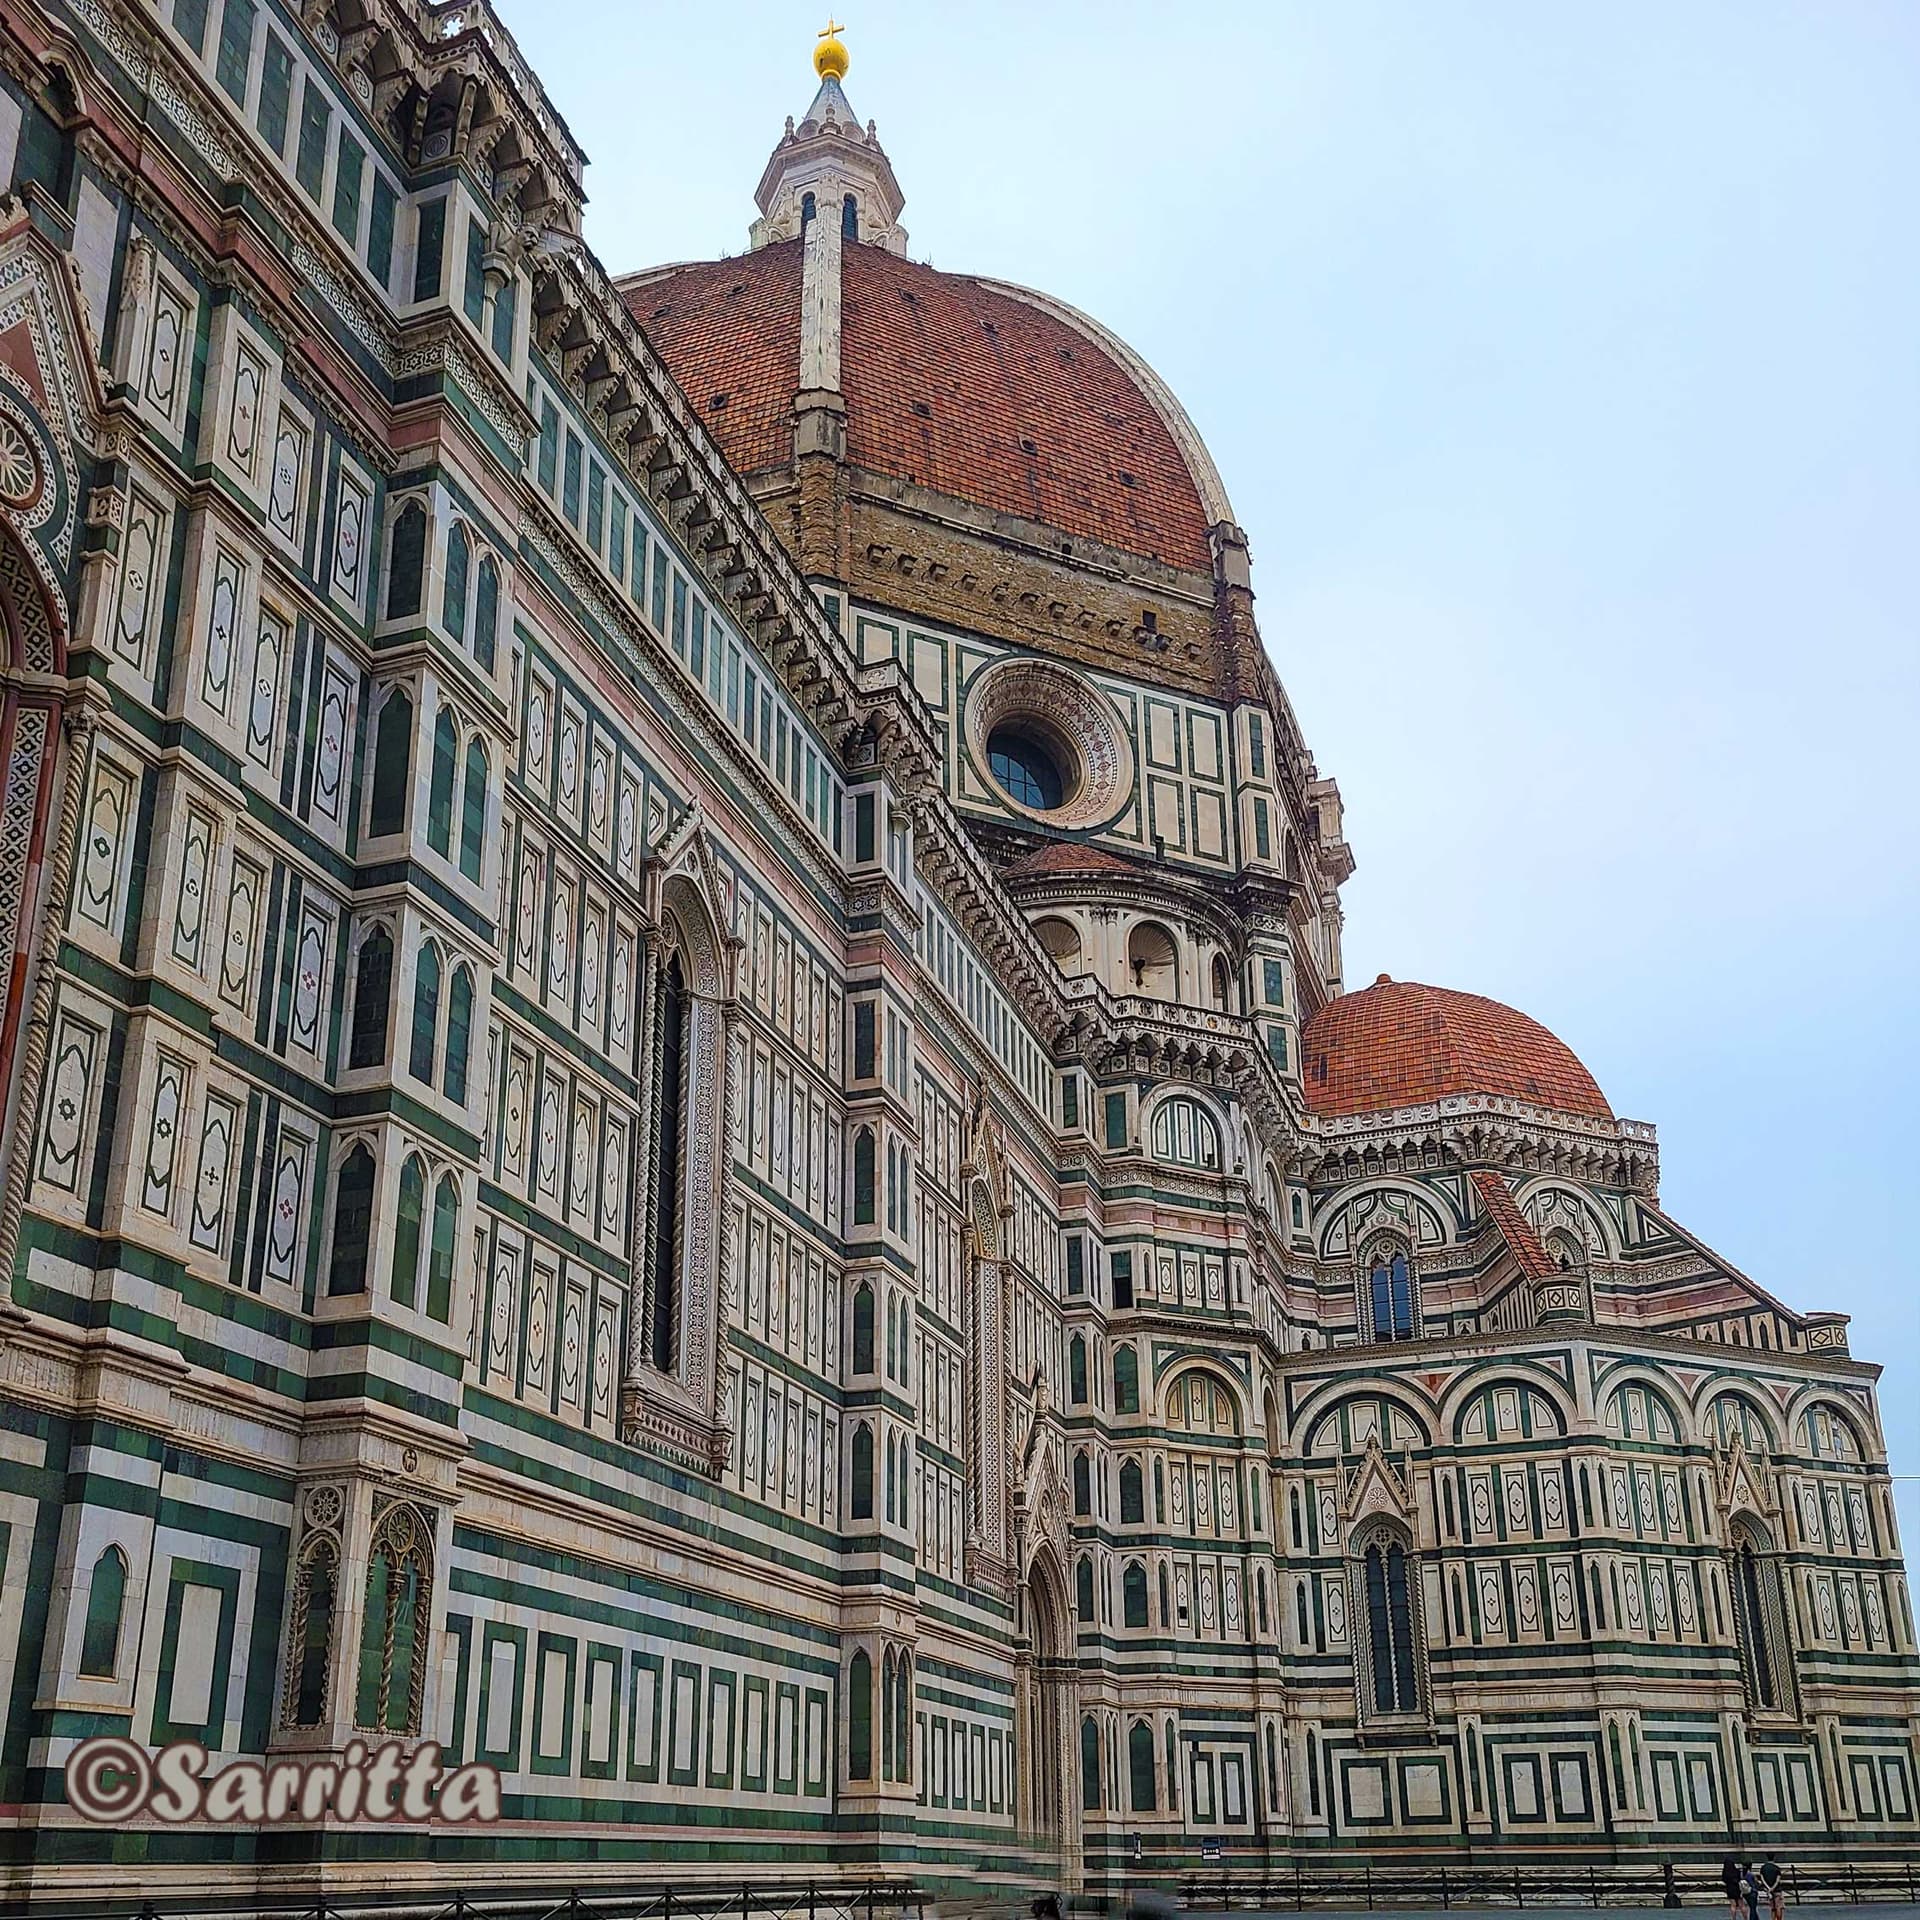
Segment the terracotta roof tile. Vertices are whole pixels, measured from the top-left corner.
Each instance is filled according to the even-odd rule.
[[[903,260],[879,247],[853,244],[842,255],[842,388],[847,404],[847,451],[851,464],[972,504],[1193,571],[1211,571],[1206,519],[1198,488],[1160,414],[1124,368],[1083,331],[977,280]],[[799,361],[802,243],[796,239],[723,261],[674,268],[624,290],[629,309],[737,471],[748,474],[787,463]]]
[[[1051,875],[1109,872],[1133,875],[1139,872],[1135,864],[1122,857],[1082,842],[1063,841],[1050,843],[1010,863],[1003,871],[1003,877],[1016,880]]]
[[[1502,1097],[1609,1121],[1613,1112],[1591,1075],[1566,1045],[1531,1018],[1489,998],[1382,977],[1374,986],[1333,1000],[1313,1015],[1302,1032],[1303,1089],[1310,1108],[1327,1117],[1397,1109],[1464,1093]]]
[[[1475,1169],[1471,1177],[1501,1237],[1515,1257],[1523,1273],[1530,1279],[1544,1279],[1554,1276],[1557,1270],[1531,1226],[1519,1209],[1503,1176],[1496,1170]]]

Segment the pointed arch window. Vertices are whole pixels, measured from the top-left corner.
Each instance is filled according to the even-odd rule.
[[[455,643],[464,643],[465,636],[471,545],[464,526],[456,522],[449,533],[447,549],[442,612],[442,626]]]
[[[315,1532],[303,1547],[295,1578],[291,1615],[285,1718],[288,1725],[303,1728],[321,1725],[326,1717],[338,1579],[338,1550],[332,1537]]]
[[[859,225],[858,206],[855,196],[850,193],[844,196],[842,206],[842,234],[844,239],[854,241],[859,240]]]
[[[855,1132],[853,1147],[853,1224],[858,1225],[873,1225],[876,1217],[876,1144],[873,1129],[863,1126]]]
[[[369,826],[370,836],[377,837],[402,831],[405,824],[414,720],[413,705],[407,690],[397,688],[390,693],[380,710],[377,726]]]
[[[1144,1563],[1133,1561],[1126,1564],[1123,1574],[1123,1622],[1129,1628],[1146,1628],[1149,1624],[1148,1580]]]
[[[1115,1349],[1113,1363],[1114,1411],[1119,1414],[1137,1414],[1139,1410],[1138,1358],[1133,1346],[1123,1344]]]
[[[896,1662],[892,1650],[888,1649],[883,1657],[882,1670],[883,1674],[881,1694],[881,1763],[883,1780],[892,1780],[895,1768],[894,1739],[894,1724],[896,1681]]]
[[[481,879],[487,823],[489,762],[484,748],[477,734],[469,743],[466,750],[459,861],[461,873],[471,881],[477,882]]]
[[[456,763],[458,750],[458,726],[451,709],[441,708],[435,726],[428,817],[428,843],[442,858],[450,855],[452,840],[452,818]]]
[[[344,1159],[336,1180],[332,1249],[329,1270],[328,1293],[335,1297],[364,1292],[366,1285],[376,1166],[370,1149],[357,1142]]]
[[[1413,1587],[1414,1569],[1403,1535],[1379,1527],[1359,1542],[1361,1616],[1365,1622],[1362,1695],[1364,1711],[1373,1716],[1409,1715],[1423,1712],[1422,1659]]]
[[[1083,1717],[1080,1740],[1081,1749],[1082,1802],[1084,1811],[1098,1811],[1101,1805],[1101,1746],[1098,1722],[1091,1714]]]
[[[454,1176],[449,1173],[442,1176],[436,1189],[429,1255],[426,1307],[429,1317],[443,1324],[450,1324],[453,1269],[459,1210],[459,1190]]]
[[[441,971],[439,949],[431,942],[422,942],[417,954],[409,1067],[412,1077],[429,1086],[433,1083],[438,1030]]]
[[[409,1156],[404,1165],[399,1184],[390,1286],[392,1298],[398,1306],[412,1308],[416,1302],[425,1210],[425,1168],[419,1156]]]
[[[1077,1334],[1072,1339],[1069,1350],[1069,1390],[1071,1402],[1076,1405],[1085,1405],[1089,1398],[1087,1352],[1084,1336]]]
[[[655,1129],[654,1207],[651,1284],[650,1358],[655,1369],[671,1374],[678,1359],[680,1309],[678,1275],[680,1188],[683,1136],[685,1031],[688,1017],[688,997],[680,952],[674,948],[660,974],[660,1106]]]
[[[911,1654],[903,1651],[899,1658],[898,1666],[894,1732],[895,1778],[902,1783],[910,1783],[912,1776],[912,1753],[911,1742],[913,1687],[913,1663]]]
[[[1119,1480],[1120,1520],[1123,1525],[1144,1525],[1144,1480],[1141,1466],[1137,1460],[1127,1458],[1121,1465]]]
[[[816,216],[817,205],[815,193],[807,192],[802,195],[801,204],[801,221],[803,234]]]
[[[872,1740],[873,1700],[871,1656],[862,1648],[853,1654],[849,1671],[849,1713],[848,1770],[850,1779],[865,1781],[871,1778],[873,1761]]]
[[[393,953],[392,938],[384,926],[374,925],[363,938],[356,963],[353,1017],[349,1048],[349,1068],[358,1069],[379,1065],[384,1060],[387,1048]]]
[[[95,1562],[90,1578],[79,1671],[83,1677],[112,1680],[117,1672],[128,1570],[125,1556],[118,1546],[108,1546]]]
[[[1091,1517],[1091,1468],[1089,1454],[1084,1450],[1079,1450],[1074,1457],[1072,1473],[1073,1483],[1073,1509],[1076,1517]]]
[[[1148,1722],[1136,1719],[1129,1728],[1128,1747],[1131,1807],[1135,1813],[1151,1813],[1156,1811],[1155,1746],[1153,1732]]]
[[[492,672],[496,661],[500,589],[500,574],[496,563],[490,556],[482,559],[478,569],[475,596],[473,652],[476,661],[484,671]]]
[[[472,970],[463,963],[455,969],[449,995],[446,1054],[443,1075],[443,1090],[449,1100],[464,1106],[468,1092],[475,991]]]
[[[1731,1533],[1731,1571],[1744,1685],[1750,1709],[1762,1712],[1791,1711],[1792,1679],[1784,1633],[1780,1588],[1770,1540],[1750,1519],[1737,1520]]]
[[[423,504],[416,498],[405,503],[396,517],[391,540],[386,615],[389,620],[415,616],[420,613],[427,531],[427,516]]]
[[[418,1514],[404,1505],[393,1505],[379,1518],[370,1552],[355,1713],[355,1724],[363,1730],[412,1735],[419,1732],[424,1688],[432,1582],[430,1537]]]
[[[875,1296],[871,1286],[863,1280],[855,1288],[852,1312],[852,1368],[855,1374],[869,1374],[874,1371],[875,1353]]]
[[[1076,1565],[1076,1612],[1079,1623],[1091,1625],[1095,1621],[1093,1568],[1090,1558],[1082,1557]]]
[[[1368,1265],[1368,1295],[1372,1336],[1375,1341],[1404,1340],[1414,1338],[1417,1332],[1412,1279],[1406,1250],[1392,1245],[1376,1248]]]
[[[851,1517],[857,1520],[870,1520],[873,1516],[875,1466],[874,1460],[875,1444],[872,1428],[864,1422],[855,1427],[851,1448]]]

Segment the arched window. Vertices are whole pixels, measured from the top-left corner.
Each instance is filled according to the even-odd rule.
[[[449,1173],[442,1176],[436,1188],[430,1247],[426,1307],[429,1317],[443,1324],[450,1324],[453,1268],[459,1209],[459,1193],[455,1177]]]
[[[391,692],[380,709],[377,725],[369,825],[370,836],[377,837],[403,831],[406,815],[414,718],[411,698],[403,688]]]
[[[1073,1509],[1076,1517],[1089,1517],[1091,1513],[1091,1473],[1090,1458],[1086,1451],[1082,1450],[1075,1453],[1073,1464]]]
[[[118,1546],[109,1546],[100,1554],[93,1567],[89,1585],[79,1670],[82,1676],[107,1680],[116,1677],[128,1570],[125,1557]]]
[[[1148,1580],[1144,1564],[1136,1561],[1126,1563],[1123,1573],[1123,1623],[1130,1628],[1146,1628],[1149,1624]]]
[[[1372,1338],[1377,1341],[1400,1340],[1415,1338],[1416,1326],[1410,1269],[1406,1250],[1384,1244],[1375,1249],[1369,1263],[1368,1292]]]
[[[1159,1588],[1160,1620],[1163,1628],[1170,1628],[1172,1624],[1172,1613],[1168,1567],[1163,1560],[1159,1568]]]
[[[1138,1358],[1132,1345],[1123,1344],[1115,1348],[1112,1368],[1115,1412],[1121,1414],[1136,1414],[1139,1410]]]
[[[894,1522],[895,1517],[897,1490],[897,1452],[895,1436],[889,1434],[886,1445],[886,1471],[884,1495],[885,1517],[889,1525]]]
[[[1371,1714],[1413,1714],[1423,1710],[1418,1675],[1420,1658],[1411,1588],[1412,1572],[1404,1541],[1397,1535],[1379,1531],[1366,1538],[1361,1551],[1362,1595],[1366,1625],[1364,1702]]]
[[[873,1517],[874,1467],[874,1436],[870,1425],[861,1422],[854,1430],[851,1449],[851,1516],[857,1520],[869,1520]]]
[[[465,639],[470,557],[470,542],[464,527],[456,522],[451,528],[448,539],[443,597],[442,624],[449,637],[462,644]]]
[[[478,882],[481,876],[487,824],[488,798],[488,757],[479,739],[476,735],[469,743],[466,751],[459,863],[461,871],[469,880]]]
[[[447,1099],[463,1106],[467,1100],[475,992],[472,970],[463,963],[455,969],[449,995],[446,1052],[442,1083]]]
[[[855,197],[851,193],[843,197],[842,212],[842,233],[844,240],[857,241],[859,237],[858,209]]]
[[[862,1127],[856,1131],[853,1144],[853,1222],[857,1225],[874,1225],[876,1214],[876,1144],[872,1128]]]
[[[1167,1163],[1215,1173],[1221,1169],[1222,1155],[1219,1128],[1211,1114],[1198,1102],[1182,1096],[1163,1100],[1153,1113],[1150,1131],[1150,1150],[1154,1158]]]
[[[363,1144],[356,1144],[347,1155],[337,1177],[328,1291],[332,1297],[364,1292],[366,1284],[375,1174],[373,1153]]]
[[[326,1718],[338,1573],[338,1551],[332,1537],[315,1532],[304,1545],[296,1572],[290,1620],[285,1722],[294,1728],[319,1726]]]
[[[1078,1622],[1091,1625],[1095,1621],[1093,1567],[1090,1559],[1083,1557],[1076,1565],[1076,1611]]]
[[[679,1316],[679,1247],[680,1175],[683,1147],[684,1061],[689,1002],[680,952],[674,949],[661,971],[659,997],[660,1038],[659,1111],[655,1129],[654,1212],[652,1219],[650,1353],[652,1365],[664,1374],[674,1372],[678,1356]]]
[[[1143,921],[1135,925],[1128,934],[1128,987],[1134,993],[1165,1000],[1176,999],[1178,991],[1178,950],[1173,937],[1166,928],[1152,921]]]
[[[850,1779],[867,1781],[872,1775],[872,1724],[873,1712],[871,1659],[867,1652],[861,1648],[855,1652],[850,1663],[849,1688],[848,1770]]]
[[[438,947],[423,940],[417,953],[409,1068],[412,1077],[427,1085],[433,1084],[438,1029],[441,963]]]
[[[1131,1807],[1135,1813],[1151,1813],[1156,1811],[1155,1751],[1153,1731],[1145,1720],[1135,1720],[1129,1729],[1128,1744]]]
[[[912,1779],[912,1748],[911,1743],[913,1684],[913,1662],[910,1654],[902,1651],[898,1664],[894,1736],[895,1778],[904,1784]]]
[[[392,938],[383,926],[374,925],[363,938],[356,963],[354,1006],[349,1051],[349,1068],[357,1069],[379,1065],[384,1059],[387,1047],[393,952]]]
[[[1223,1012],[1229,1008],[1231,975],[1227,960],[1222,956],[1216,955],[1212,960],[1210,972],[1213,1006]]]
[[[1780,1711],[1790,1706],[1791,1677],[1783,1631],[1780,1590],[1770,1542],[1754,1523],[1744,1518],[1734,1523],[1731,1538],[1731,1574],[1744,1682],[1750,1707],[1760,1711]]]
[[[893,1737],[896,1683],[895,1660],[892,1650],[888,1648],[883,1659],[883,1675],[881,1695],[881,1776],[883,1780],[891,1780],[894,1774],[895,1762]]]
[[[1081,1764],[1083,1809],[1096,1812],[1101,1807],[1101,1747],[1098,1723],[1092,1715],[1083,1717],[1081,1732]]]
[[[423,1162],[416,1156],[409,1156],[404,1165],[399,1184],[390,1290],[396,1304],[409,1309],[415,1305],[425,1210],[425,1172]]]
[[[390,620],[415,616],[420,613],[427,529],[427,516],[422,502],[415,499],[406,502],[395,519],[391,541],[386,616]]]
[[[432,765],[428,820],[428,842],[434,851],[444,857],[449,857],[452,843],[452,810],[458,742],[457,722],[451,710],[443,707],[436,719]]]
[[[1127,1459],[1121,1465],[1119,1479],[1120,1520],[1123,1525],[1144,1524],[1144,1481],[1141,1466],[1137,1460]]]
[[[1034,921],[1034,931],[1062,973],[1068,977],[1076,976],[1083,970],[1083,945],[1078,931],[1070,921],[1055,915]]]
[[[491,672],[495,666],[499,609],[500,578],[497,563],[490,556],[482,559],[477,574],[473,651],[476,661],[484,671]]]
[[[1264,1568],[1257,1569],[1257,1630],[1263,1637],[1269,1632],[1267,1575]]]
[[[361,1642],[355,1722],[360,1729],[410,1735],[419,1733],[424,1686],[432,1586],[430,1536],[418,1515],[409,1506],[391,1505],[377,1523],[369,1559],[365,1613]]]
[[[802,233],[816,216],[816,198],[813,192],[807,192],[802,195],[801,206]]]
[[[1084,1336],[1077,1334],[1072,1339],[1069,1350],[1069,1390],[1071,1402],[1076,1405],[1085,1405],[1089,1397],[1086,1342]]]
[[[863,1281],[855,1287],[852,1310],[852,1368],[855,1374],[873,1373],[875,1357],[875,1299],[872,1287]]]

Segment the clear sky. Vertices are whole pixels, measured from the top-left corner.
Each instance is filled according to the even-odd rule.
[[[1392,4],[846,3],[849,99],[878,126],[903,187],[913,256],[1046,289],[1112,325],[1168,379],[1207,439],[1253,547],[1260,622],[1322,769],[1340,780],[1359,871],[1347,890],[1349,985],[1381,973],[1490,993],[1541,1018],[1583,1056],[1618,1111],[1660,1125],[1665,1206],[1788,1305],[1851,1312],[1856,1354],[1878,1361],[1895,1472],[1920,1475],[1920,1131],[1909,1125],[1920,1065],[1914,953],[1920,934],[1920,248],[1920,8],[1901,0]],[[500,0],[506,18],[590,157],[588,239],[613,271],[744,248],[754,184],[786,117],[807,106],[817,9],[743,1],[675,7]],[[1920,1480],[1901,1483],[1906,1540],[1920,1563]]]

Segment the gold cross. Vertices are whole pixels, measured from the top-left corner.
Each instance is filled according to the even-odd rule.
[[[823,40],[836,35],[844,30],[843,26],[834,20],[830,14],[828,26],[820,32],[816,37]]]

